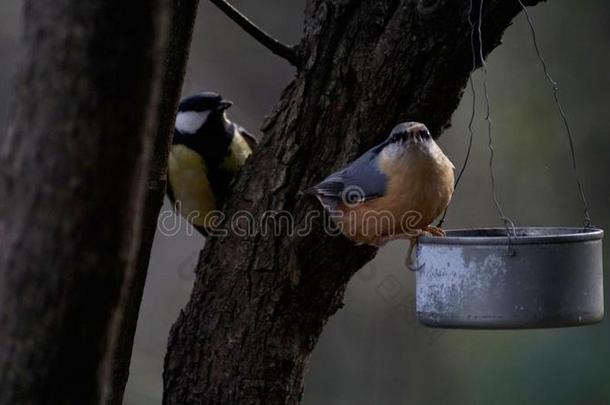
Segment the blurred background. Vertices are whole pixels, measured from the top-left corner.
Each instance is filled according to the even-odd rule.
[[[349,284],[344,307],[330,320],[311,359],[304,396],[304,404],[359,405],[394,404],[606,404],[610,402],[610,321],[588,327],[529,331],[466,331],[426,329],[415,322],[413,275],[402,267],[406,243],[396,242],[382,249],[376,259],[359,271]],[[571,169],[568,145],[549,87],[536,58],[524,16],[519,16],[504,36],[504,44],[489,56],[489,85],[499,198],[507,214],[519,225],[582,225],[582,211]],[[595,225],[610,229],[610,3],[606,0],[571,1],[553,0],[531,9],[542,49],[555,79],[560,83],[562,100],[573,128],[581,173]],[[264,115],[270,112],[294,72],[290,66],[263,48],[204,0],[200,7],[184,94],[211,89],[236,102],[230,113],[234,119],[256,134]],[[157,235],[141,311],[125,405],[159,404],[161,400],[161,372],[169,329],[190,294],[198,253],[205,240],[184,231],[172,236]],[[490,196],[487,142],[482,97],[478,97],[473,155],[450,209],[445,228],[494,226],[501,225]],[[266,0],[257,1],[233,0],[232,4],[285,43],[298,43],[302,30],[304,1]],[[18,67],[20,0],[3,0],[0,5],[0,125],[6,126],[12,75]],[[468,91],[453,118],[453,125],[440,139],[440,144],[459,169],[465,155],[472,98]],[[479,71],[475,76],[480,95],[482,75]]]

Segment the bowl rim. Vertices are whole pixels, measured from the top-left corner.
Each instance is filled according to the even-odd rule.
[[[604,231],[599,228],[571,227],[515,227],[517,233],[525,234],[510,238],[510,245],[539,244],[548,244],[593,241],[602,239],[604,235]],[[509,239],[506,235],[506,229],[499,227],[489,227],[485,228],[462,228],[446,230],[446,236],[431,236],[423,235],[418,238],[418,243],[422,245],[509,245]],[[497,236],[478,235],[475,233],[501,234]]]

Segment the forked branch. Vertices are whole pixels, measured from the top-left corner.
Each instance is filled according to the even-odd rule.
[[[300,61],[297,54],[292,46],[287,45],[273,38],[259,27],[252,22],[238,10],[226,1],[224,0],[210,0],[210,2],[217,6],[224,13],[261,44],[271,51],[273,53],[288,61],[289,63],[298,68],[300,67]]]

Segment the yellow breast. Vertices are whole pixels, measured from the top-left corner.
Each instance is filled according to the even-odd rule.
[[[225,159],[221,166],[225,170],[231,173],[237,172],[251,154],[252,150],[241,134],[236,129],[235,134],[230,146],[230,152],[229,156]]]
[[[176,201],[175,203],[181,214],[190,222],[195,225],[205,227],[210,220],[208,214],[217,208],[216,201],[207,175],[208,171],[204,161],[200,155],[183,145],[173,145],[170,150],[168,165],[169,173],[169,181]]]

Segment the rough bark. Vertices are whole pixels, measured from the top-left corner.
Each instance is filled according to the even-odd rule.
[[[396,123],[408,120],[423,121],[436,136],[447,126],[472,70],[468,3],[449,0],[390,0],[368,1],[346,0],[308,0],[306,10],[305,35],[299,47],[303,68],[284,92],[276,110],[265,122],[263,142],[241,173],[225,208],[230,226],[232,214],[242,210],[250,212],[259,221],[265,211],[288,211],[298,226],[304,226],[308,213],[322,210],[317,202],[299,193],[384,138]],[[355,246],[344,238],[324,234],[319,218],[306,236],[255,233],[243,236],[233,231],[226,237],[209,239],[202,254],[192,295],[171,332],[164,374],[164,404],[296,404],[301,399],[305,366],[326,321],[341,305],[346,284],[353,274],[376,254],[375,248]],[[517,1],[488,0],[483,7],[483,39],[485,56],[498,45],[504,30],[521,9]]]
[[[139,216],[144,198],[145,183],[155,126],[165,31],[167,22],[165,0],[137,0],[129,3],[104,0],[29,0],[24,3],[24,57],[17,83],[10,128],[3,136],[0,152],[0,244],[2,248],[0,255],[0,404],[49,403],[84,404],[106,402],[114,349],[130,280],[134,275],[140,238]]]
[[[126,312],[121,325],[113,363],[110,404],[121,404],[128,377],[134,339],[140,307],[142,299],[152,246],[157,226],[157,219],[162,206],[167,184],[167,163],[169,147],[173,133],[174,123],[186,69],[195,20],[197,14],[198,0],[171,0],[169,36],[158,108],[156,133],[149,167],[145,201],[141,214],[141,242],[134,277],[132,278],[127,299]]]

